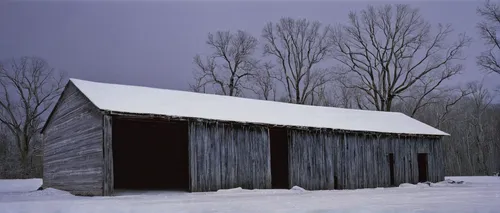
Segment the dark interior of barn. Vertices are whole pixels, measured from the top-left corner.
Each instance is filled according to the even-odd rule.
[[[417,157],[418,163],[419,181],[420,182],[427,182],[428,180],[428,157],[427,153],[418,153]]]
[[[286,128],[270,128],[269,131],[270,138],[271,160],[271,168],[272,184],[272,188],[277,189],[290,189],[289,182],[289,178],[288,155],[288,137]]]
[[[148,119],[135,119],[113,118],[113,136],[112,141],[114,180],[114,188],[125,190],[170,190],[189,191],[188,137],[188,127],[187,122],[179,121],[167,121]]]

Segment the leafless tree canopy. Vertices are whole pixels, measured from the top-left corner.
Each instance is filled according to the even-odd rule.
[[[500,137],[500,105],[495,105],[493,101],[495,95],[482,86],[482,82],[471,82],[462,90],[468,93],[460,99],[461,93],[449,94],[442,96],[437,96],[434,101],[415,115],[417,119],[428,124],[436,127],[450,134],[451,136],[443,138],[445,161],[445,173],[448,175],[490,175],[500,170]],[[399,105],[405,105],[409,103],[399,102],[394,108],[399,108]]]
[[[477,12],[483,20],[477,25],[481,38],[488,47],[488,50],[482,52],[480,56],[477,59],[477,64],[484,70],[488,72],[494,72],[500,74],[500,67],[498,55],[500,50],[500,41],[496,33],[500,30],[500,7],[498,3],[493,3],[488,0],[482,8],[478,8]]]
[[[320,67],[320,62],[324,61],[333,48],[333,43],[328,38],[331,31],[330,26],[322,27],[319,22],[310,22],[304,19],[295,20],[291,18],[283,18],[277,23],[269,23],[264,27],[262,36],[265,42],[264,51],[265,55],[275,57],[277,64],[277,68],[280,70],[282,82],[285,88],[288,101],[294,103],[305,104],[312,99],[317,89],[331,80],[328,70]]]
[[[257,68],[255,73],[251,76],[249,88],[248,89],[254,93],[259,99],[270,100],[277,101],[277,82],[280,76],[279,73],[277,73],[274,65],[270,63],[263,63]]]
[[[252,57],[258,44],[257,39],[248,33],[243,31],[232,33],[228,31],[219,31],[214,34],[209,34],[206,44],[213,50],[212,54],[207,56],[204,61],[200,55],[194,56],[194,63],[197,68],[195,72],[195,83],[191,85],[191,90],[199,92],[206,92],[206,87],[212,87],[216,93],[231,96],[237,96],[241,94],[243,87],[244,81],[253,74],[257,65],[257,61]]]
[[[428,95],[440,88],[445,81],[458,74],[462,70],[462,66],[457,62],[461,59],[461,52],[470,42],[470,38],[462,35],[454,42],[448,42],[452,30],[450,25],[439,25],[435,29],[421,17],[417,9],[413,9],[406,5],[399,5],[395,6],[388,5],[376,8],[371,6],[359,13],[351,12],[349,16],[349,23],[338,28],[332,36],[336,47],[333,57],[342,65],[339,74],[345,77],[341,82],[344,87],[356,89],[362,91],[365,95],[364,99],[358,101],[358,107],[367,108],[383,111],[391,111],[394,101],[398,99],[402,100],[406,99],[407,91],[418,86],[423,92],[418,99],[416,108],[419,109]]]
[[[55,74],[54,70],[42,59],[34,57],[21,57],[23,58],[10,60],[2,64],[0,72],[0,121],[10,132],[14,138],[22,162],[26,163],[27,158],[35,151],[33,142],[38,134],[46,116],[58,97],[63,87],[63,76]]]

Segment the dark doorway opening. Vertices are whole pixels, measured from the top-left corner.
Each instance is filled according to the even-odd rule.
[[[418,153],[418,160],[419,182],[427,182],[428,180],[428,157],[427,153]]]
[[[390,185],[393,186],[395,185],[394,168],[395,161],[394,159],[394,155],[393,153],[389,153],[388,156],[389,165],[390,175]]]
[[[289,189],[289,179],[288,156],[288,139],[287,132],[286,128],[270,128],[269,131],[270,138],[271,166],[272,188],[277,189]]]
[[[177,121],[164,121],[149,119],[138,119],[114,118],[112,134],[114,189],[153,190],[176,190],[189,191],[188,130],[187,122]]]

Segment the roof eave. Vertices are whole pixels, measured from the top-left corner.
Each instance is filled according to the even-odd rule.
[[[157,118],[171,120],[199,120],[213,122],[223,122],[244,124],[266,126],[276,126],[293,128],[298,129],[320,129],[331,130],[336,132],[353,133],[375,134],[394,135],[406,136],[421,137],[436,137],[451,136],[447,133],[441,134],[432,134],[410,133],[399,133],[383,132],[371,131],[353,130],[337,129],[306,126],[285,125],[264,123],[248,122],[244,122],[227,120],[223,120],[211,119],[195,117],[177,116],[173,116],[158,114],[150,114],[123,112],[116,111],[104,109],[101,109],[102,113],[109,115],[120,116],[129,116],[143,118]]]

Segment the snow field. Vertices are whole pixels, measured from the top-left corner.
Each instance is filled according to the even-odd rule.
[[[122,212],[130,213],[143,212],[191,212],[195,213],[208,212],[230,212],[247,213],[251,212],[322,213],[335,213],[339,212],[356,213],[392,213],[404,213],[408,212],[429,213],[476,213],[500,213],[500,177],[446,177],[456,181],[465,181],[461,184],[452,184],[445,182],[430,184],[403,184],[399,187],[351,190],[313,191],[307,191],[295,186],[292,190],[249,190],[238,188],[205,193],[195,193],[152,191],[143,192],[139,191],[120,192],[116,197],[78,197],[57,189],[36,190],[41,184],[41,179],[17,180],[0,180],[0,212],[78,213],[97,212],[115,213]]]

